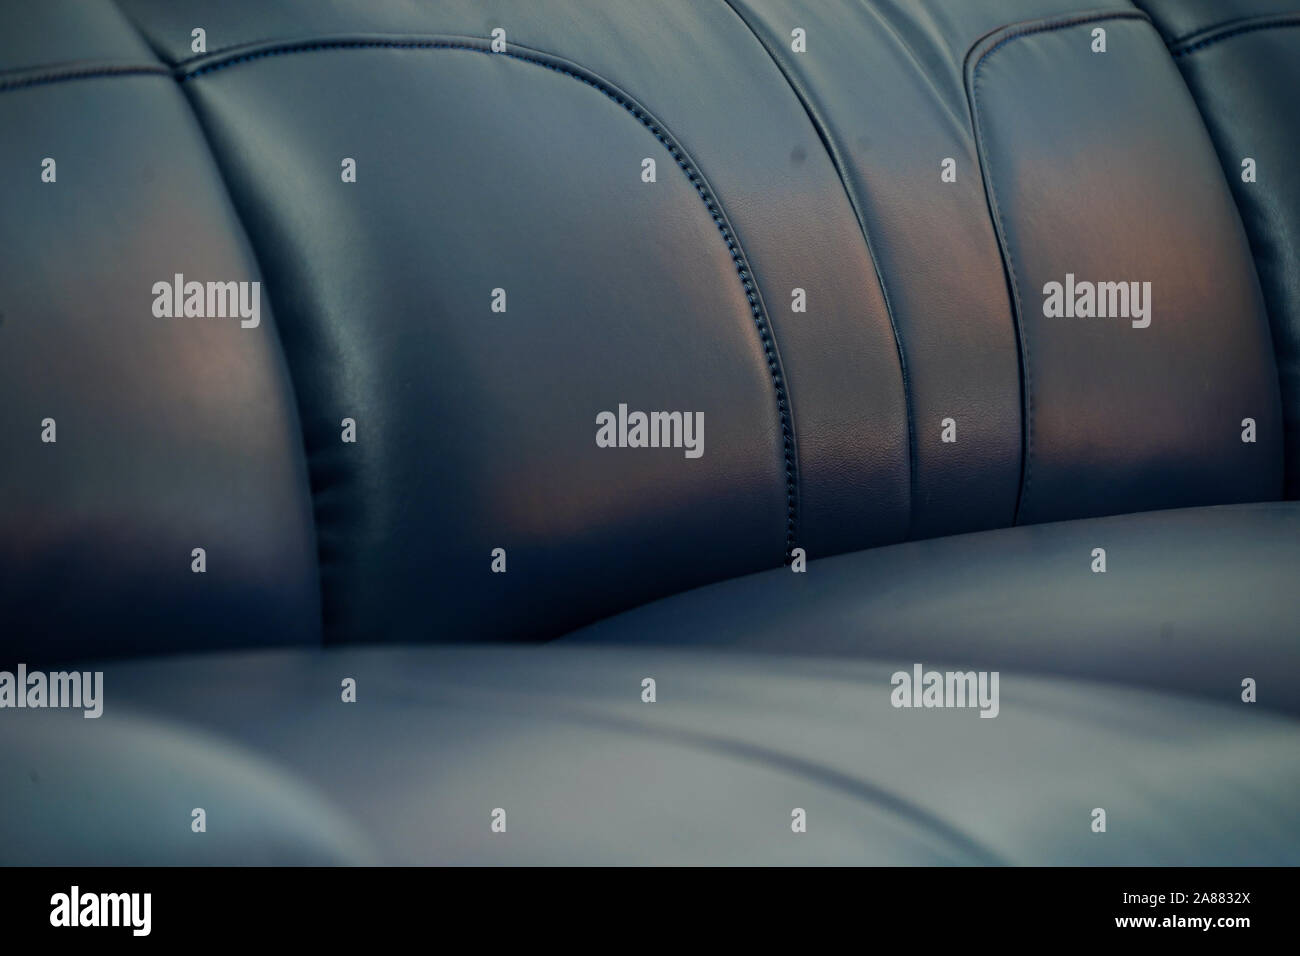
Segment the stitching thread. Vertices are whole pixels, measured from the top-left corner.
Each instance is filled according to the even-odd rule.
[[[980,120],[979,91],[980,68],[989,56],[1013,40],[1045,32],[1050,32],[1100,20],[1127,19],[1149,20],[1140,12],[1121,12],[1099,13],[1028,27],[1012,32],[981,53],[971,69],[971,95],[976,139],[996,227],[1009,275],[1023,362],[1024,380],[1024,472],[1014,522],[1018,525],[1028,497],[1032,478],[1033,373],[1028,334],[1022,318],[1024,313],[1012,252],[1003,227],[995,180],[991,170]]]
[[[860,203],[856,188],[852,186],[834,136],[807,94],[802,81],[769,46],[767,41],[753,25],[743,9],[733,0],[723,0],[760,45],[795,96],[818,135],[859,225],[890,325],[898,355],[908,446],[908,496],[907,517],[904,538],[911,539],[915,509],[918,498],[917,447],[913,398],[906,353],[887,284],[874,247],[865,212]]]
[[[73,80],[128,75],[155,75],[170,76],[172,72],[163,65],[90,66],[78,69],[40,73],[6,81],[0,79],[0,91],[6,91]]]
[[[725,243],[738,274],[758,332],[775,389],[782,436],[782,450],[786,484],[785,563],[790,562],[796,538],[797,514],[797,462],[790,404],[775,340],[761,297],[752,281],[749,265],[716,198],[685,152],[658,121],[622,91],[591,74],[579,73],[567,66],[537,56],[509,51],[494,53],[484,47],[462,42],[435,40],[340,41],[291,44],[250,52],[189,71],[178,70],[178,80],[182,82],[232,66],[272,56],[341,49],[393,48],[398,49],[449,49],[476,52],[491,56],[504,56],[534,64],[577,80],[605,95],[635,118],[666,148],[702,200]]]

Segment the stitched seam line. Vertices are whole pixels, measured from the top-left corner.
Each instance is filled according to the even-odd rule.
[[[1176,58],[1192,53],[1227,39],[1253,32],[1270,29],[1282,29],[1290,27],[1300,27],[1300,19],[1289,19],[1287,20],[1249,24],[1230,29],[1224,32],[1202,39],[1184,47],[1171,50],[1172,55]]]
[[[977,147],[981,158],[986,186],[1009,277],[1023,362],[1024,385],[1023,460],[1023,475],[1014,521],[1018,525],[1029,494],[1032,477],[1032,431],[1033,383],[1032,364],[1026,323],[1022,321],[1024,312],[1012,252],[1004,230],[995,180],[993,176],[980,120],[979,91],[980,68],[989,56],[1013,40],[1102,20],[1127,19],[1150,20],[1138,11],[1128,13],[1122,12],[1086,15],[1015,30],[981,53],[971,69],[971,96]]]
[[[828,123],[823,122],[804,84],[768,44],[764,37],[734,0],[723,0],[760,45],[795,96],[822,143],[860,228],[890,325],[898,354],[908,447],[908,510],[904,538],[910,540],[916,501],[918,497],[917,453],[912,392],[905,350],[886,282],[872,243],[865,210],[861,207],[857,192],[852,186],[842,157]]]
[[[0,91],[5,91],[74,80],[100,78],[128,75],[153,75],[170,76],[172,72],[162,65],[124,65],[120,66],[96,66],[30,75],[10,80],[0,80]]]
[[[603,94],[625,110],[646,128],[667,150],[700,197],[723,239],[738,274],[755,323],[775,390],[782,436],[782,453],[786,483],[785,562],[790,562],[796,538],[797,516],[797,465],[792,414],[776,343],[766,311],[745,256],[714,194],[685,152],[663,126],[629,96],[596,76],[536,56],[510,51],[495,53],[480,46],[450,41],[331,41],[290,44],[251,52],[178,74],[180,82],[240,64],[277,55],[344,49],[453,49],[507,57],[537,65],[579,81]]]

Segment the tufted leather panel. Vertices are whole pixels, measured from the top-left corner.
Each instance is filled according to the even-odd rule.
[[[67,29],[68,51],[98,58],[64,64],[32,62],[0,74],[0,210],[0,636],[0,651],[32,662],[81,655],[320,642],[319,592],[309,490],[295,405],[270,308],[262,308],[258,326],[243,328],[241,319],[159,318],[152,313],[154,283],[179,275],[216,281],[259,281],[260,274],[194,117],[171,77],[145,54],[121,17],[100,33],[103,10],[80,22],[94,34],[69,29],[67,5],[29,6],[17,14],[35,36]],[[205,551],[205,572],[194,572],[196,547]],[[45,158],[54,159],[53,182],[44,181]]]
[[[896,18],[885,8],[864,4],[806,4],[782,0],[745,0],[733,4],[795,86],[826,142],[852,200],[887,298],[905,364],[913,465],[909,536],[920,537],[1003,526],[1013,522],[1021,458],[1019,363],[1014,323],[996,239],[989,217],[959,72],[952,70],[946,46],[934,32],[916,28],[914,12]],[[790,34],[795,28],[806,31],[808,51],[794,53]],[[943,159],[957,161],[955,182],[941,181]],[[957,441],[943,442],[944,420],[951,418]],[[881,75],[889,76],[887,91],[881,89]],[[909,22],[919,37],[906,34]]]
[[[317,495],[329,635],[385,640],[415,626],[429,638],[546,636],[601,614],[722,575],[779,564],[795,530],[797,477],[789,394],[765,307],[719,203],[675,143],[579,74],[531,53],[496,57],[461,40],[449,46],[352,48],[271,57],[190,80],[253,232],[261,238],[269,281],[287,293],[281,308],[300,391]],[[613,450],[596,445],[598,415],[621,407],[704,415],[703,447]],[[375,150],[404,125],[440,130],[436,150],[410,142]],[[337,182],[340,157],[356,156],[360,172],[355,191]],[[639,180],[645,155],[663,164],[657,183]],[[355,104],[348,124],[324,123],[340,102]],[[344,418],[356,420],[357,443],[340,441]],[[506,574],[490,572],[495,548],[505,549]],[[493,312],[494,289],[505,290],[506,312]]]
[[[1300,180],[1293,172],[1300,147],[1300,128],[1278,118],[1295,115],[1295,91],[1300,88],[1300,4],[1293,0],[1256,0],[1232,5],[1149,2],[1144,4],[1163,30],[1170,49],[1202,111],[1246,227],[1269,314],[1282,396],[1286,452],[1286,497],[1300,499],[1300,254]],[[1242,167],[1247,158],[1254,161],[1253,173]]]
[[[1202,38],[1198,35],[1205,31],[1217,33],[1224,28],[1235,30],[1256,21],[1297,13],[1296,0],[1175,0],[1136,0],[1136,5],[1147,12],[1169,44],[1178,44]]]
[[[1082,16],[1073,4],[1010,1],[990,4],[803,4],[786,0],[732,0],[798,89],[837,162],[872,247],[899,334],[914,425],[912,537],[1063,517],[1275,496],[1279,447],[1269,348],[1261,334],[1260,307],[1235,211],[1217,182],[1198,119],[1139,15],[1125,2]],[[1053,247],[1061,281],[1074,263],[1117,281],[1133,271],[1160,287],[1166,329],[1123,339],[1103,323],[1044,325],[1039,315],[1041,276],[1027,276],[1012,247],[999,254],[996,230],[1019,233],[1035,251]],[[1111,29],[1140,33],[1142,41],[1095,56],[1086,37],[1029,63],[1001,98],[1012,105],[1009,171],[976,146],[996,107],[974,96],[984,53],[1015,37],[1046,44],[1045,33],[1081,16],[1121,18]],[[1194,282],[1179,301],[1184,270],[1207,272],[1214,259],[1216,296],[1204,297]],[[1220,363],[1241,373],[1235,378],[1214,374],[1217,391],[1192,388],[1183,375],[1203,377]],[[1091,70],[1115,82],[1109,101],[1096,102]],[[1134,135],[1163,141],[1166,155],[1131,148]],[[1112,187],[1117,168],[1127,162],[1132,196]],[[795,50],[789,40],[792,26],[807,30],[807,50]],[[1256,443],[1240,442],[1241,418],[1256,422]],[[1126,82],[1148,90],[1147,104],[1128,101]],[[943,443],[940,422],[953,421],[958,441]],[[1158,127],[1148,122],[1168,101],[1173,110]],[[1164,182],[1170,166],[1187,168],[1182,181]],[[1033,194],[1007,197],[1007,179]],[[1011,368],[1019,360],[1026,370],[1011,390]],[[939,180],[940,161],[952,163],[949,179]],[[1201,237],[1222,235],[1216,246],[1202,247]],[[1160,196],[1154,203],[1135,203],[1132,195]],[[1035,290],[1021,302],[1020,284]],[[1239,318],[1221,324],[1221,310]]]
[[[1282,443],[1277,378],[1262,299],[1241,223],[1198,113],[1155,31],[1141,14],[1071,16],[1008,27],[985,38],[968,58],[966,73],[991,211],[1000,236],[1020,327],[1025,403],[1025,443],[1019,519],[1022,523],[1187,505],[1277,498],[1281,490]],[[1096,290],[1095,317],[1080,317],[1087,307],[1083,282]],[[1255,442],[1241,440],[1246,418],[1254,421]],[[1115,292],[1102,294],[1103,283],[1118,283],[1129,302]],[[1094,52],[1098,29],[1104,31],[1106,53]]]
[[[815,556],[901,540],[908,532],[909,487],[908,420],[897,344],[867,248],[833,164],[793,90],[754,37],[721,0],[610,4],[592,0],[557,0],[526,4],[505,0],[445,0],[436,4],[381,0],[361,4],[290,0],[272,6],[253,2],[212,4],[206,0],[126,0],[122,5],[169,64],[192,59],[188,33],[201,20],[211,32],[210,52],[261,42],[347,34],[409,35],[448,34],[484,38],[500,26],[510,42],[567,59],[631,95],[673,132],[720,200],[753,269],[753,281],[767,306],[789,388],[799,396],[792,406],[798,474],[796,544]],[[804,289],[808,312],[793,313],[793,289]],[[752,560],[770,564],[770,550]]]

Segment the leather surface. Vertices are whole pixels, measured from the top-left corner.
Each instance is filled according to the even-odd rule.
[[[494,441],[448,459],[438,499],[386,470],[382,495],[373,479],[330,462],[338,420],[322,408],[342,402],[336,369],[357,364],[383,369],[364,334],[333,345],[334,363],[317,362],[315,349],[349,292],[323,286],[315,299],[281,307],[304,407],[322,412],[307,428],[314,469],[333,494],[318,497],[329,630],[384,635],[387,620],[408,628],[426,608],[424,578],[402,585],[413,539],[438,535],[452,551],[515,545],[521,561],[518,587],[501,603],[485,560],[445,590],[453,630],[459,603],[483,636],[550,634],[631,603],[732,573],[778,564],[789,547],[826,553],[905,537],[907,520],[907,429],[896,345],[851,209],[806,116],[761,47],[726,8],[679,8],[681,47],[625,54],[645,36],[637,18],[611,26],[588,5],[582,17],[558,10],[508,23],[521,51],[576,52],[581,72],[609,79],[629,98],[650,89],[649,109],[708,181],[748,260],[789,394],[774,396],[765,357],[738,340],[717,341],[718,312],[751,327],[745,336],[759,346],[745,291],[704,206],[656,139],[591,88],[517,58],[476,61],[464,51],[356,50],[267,58],[196,76],[186,83],[228,173],[269,272],[309,234],[338,231],[338,211],[306,183],[297,198],[263,168],[243,168],[258,130],[273,130],[280,169],[296,171],[301,145],[280,135],[288,118],[317,130],[339,99],[365,104],[377,125],[427,109],[430,122],[453,128],[444,88],[461,84],[464,121],[479,126],[481,78],[497,77],[518,142],[501,144],[461,134],[473,158],[446,155],[444,172],[431,176],[416,137],[375,156],[370,201],[339,195],[360,218],[345,230],[391,237],[393,207],[409,209],[408,245],[454,242],[495,275],[488,290],[553,274],[557,294],[517,320],[536,330],[607,303],[625,314],[594,339],[585,324],[566,326],[592,353],[551,332],[551,361],[535,371],[492,350],[535,354],[534,342],[507,325],[494,340],[462,316],[483,312],[484,291],[463,276],[402,273],[398,253],[359,282],[390,287],[394,312],[431,299],[418,282],[438,283],[442,321],[466,329],[460,352],[447,351],[447,390],[562,387],[564,415],[539,429],[555,479],[534,482],[527,503],[504,509],[490,496],[480,512],[461,504],[468,489],[524,466],[509,450],[517,442],[486,422],[468,424]],[[703,408],[715,443],[702,460],[646,468],[646,458],[592,449],[594,414],[623,400],[638,408],[632,367],[679,382],[645,398],[657,408],[686,408],[702,388],[735,400],[735,408]],[[437,183],[455,182],[468,205],[467,169],[486,190],[473,207],[481,219],[523,154],[550,153],[571,184],[538,183],[507,211],[520,246],[468,245],[417,205],[443,202]],[[478,6],[397,15],[381,5],[352,26],[484,33]],[[637,289],[626,266],[602,269],[601,257],[567,245],[538,247],[534,232],[544,224],[548,234],[564,229],[621,261],[662,261],[662,285]],[[603,575],[614,540],[634,540],[656,571]],[[596,175],[607,178],[609,207],[594,221],[591,201],[569,202],[570,219],[556,216],[564,188],[588,192]],[[528,138],[540,127],[513,120],[521,106],[512,85],[535,87],[528,108],[547,119],[546,139]],[[349,122],[330,126],[339,143],[310,145],[349,156],[366,136]],[[686,62],[711,65],[721,80],[712,102],[699,103],[700,91],[715,84],[682,74]],[[638,182],[636,163],[651,154],[663,165],[654,190]],[[157,46],[174,31],[154,26],[143,6],[132,8]],[[397,511],[385,498],[415,504],[419,517],[394,529]],[[576,129],[591,124],[586,113],[605,117],[621,139]],[[316,271],[285,273],[277,285],[315,284]],[[601,32],[576,48],[566,22]],[[791,313],[793,288],[805,289],[812,313]],[[518,511],[563,513],[544,527]],[[572,134],[555,111],[552,101],[570,103]],[[346,269],[319,271],[327,286],[347,279]],[[419,403],[401,415],[428,429]],[[311,14],[298,29],[338,27]],[[356,563],[334,574],[335,554],[346,552]],[[441,351],[446,327],[423,326]],[[370,447],[388,441],[371,416]],[[336,598],[333,583],[346,577],[353,596]],[[299,86],[271,79],[281,74],[313,78]],[[426,90],[429,103],[416,102],[403,83]],[[679,219],[700,224],[694,234],[679,235]],[[364,581],[372,572],[384,591],[383,601]],[[601,366],[612,376],[603,386],[589,378]],[[789,429],[777,420],[781,400],[788,406]],[[526,553],[545,531],[545,552]],[[584,149],[554,150],[566,138]],[[746,459],[729,462],[728,442]],[[395,453],[410,468],[409,445]],[[687,498],[705,510],[691,518]],[[431,70],[442,86],[420,82]],[[689,525],[708,538],[680,534]]]
[[[900,540],[907,536],[909,497],[908,424],[897,346],[871,258],[833,165],[797,97],[760,44],[721,0],[612,5],[596,0],[556,0],[539,5],[505,0],[447,0],[433,5],[381,0],[363,4],[293,0],[272,6],[247,2],[212,4],[203,0],[127,0],[123,5],[164,59],[173,64],[192,60],[188,26],[200,20],[209,25],[212,53],[255,43],[357,33],[489,35],[494,28],[506,29],[509,42],[569,59],[625,91],[658,117],[688,152],[725,209],[753,270],[753,281],[767,306],[790,390],[797,456],[797,544],[811,554],[828,554]],[[792,313],[792,289],[806,291],[808,312]]]
[[[0,723],[0,748],[8,772],[0,789],[0,865],[99,866],[152,866],[373,865],[379,860],[368,838],[328,799],[294,773],[225,737],[107,704],[103,717],[86,720],[80,711],[12,711]],[[194,808],[202,809],[212,830],[198,834],[192,829]],[[204,700],[211,687],[190,686]]]
[[[916,13],[893,19],[889,10],[866,4],[807,4],[778,0],[733,4],[789,78],[825,139],[857,212],[887,296],[905,364],[913,465],[909,534],[915,538],[1012,524],[1021,459],[1019,362],[1014,323],[960,82],[943,82],[953,76],[946,48],[934,49],[939,40],[922,32],[921,45],[903,32]],[[949,156],[958,161],[956,183],[941,182],[941,162]],[[793,52],[789,33],[795,26],[807,32],[808,51]],[[954,421],[957,440],[946,444],[942,439],[945,418]],[[879,89],[882,76],[889,76],[886,96]]]
[[[901,666],[917,660],[980,669],[1003,668],[1202,697],[1218,702],[1300,713],[1300,649],[1295,626],[1300,614],[1294,571],[1300,562],[1300,504],[1279,502],[1168,511],[1000,530],[899,545],[813,562],[800,574],[782,570],[713,585],[603,621],[564,639],[583,643],[691,646],[867,659]],[[1259,689],[1257,705],[1240,704],[1243,678],[1254,677]],[[1105,550],[1106,572],[1093,572],[1097,547]]]
[[[1152,31],[1126,3],[1103,9],[1125,46],[1110,56],[1112,89],[1067,131],[1052,126],[1089,97],[1088,51],[1047,67],[1062,30],[1021,37],[972,69],[1035,93],[1001,128],[997,90],[973,111],[963,71],[974,43],[1005,25],[1071,14],[1070,5],[1046,0],[801,9],[773,0],[610,9],[577,0],[524,9],[512,4],[174,4],[129,0],[122,7],[185,84],[276,291],[297,387],[314,482],[328,635],[543,637],[656,596],[774,564],[797,546],[815,557],[915,537],[1067,517],[1278,496],[1281,447],[1272,359],[1247,248],[1198,117]],[[716,454],[694,463],[628,458],[590,448],[593,412],[616,406],[615,379],[660,408],[682,407],[713,386]],[[1100,280],[1152,277],[1165,321],[1137,333],[1091,323],[1045,329],[1017,288],[1074,269]],[[653,190],[614,168],[646,132],[607,99],[632,102],[686,159],[688,174]],[[647,241],[686,251],[641,289],[598,253]],[[464,319],[484,310],[484,287],[528,288],[526,331]],[[379,173],[322,193],[333,164],[363,141],[386,144],[365,161]],[[582,315],[615,301],[625,320],[597,336],[560,320],[570,302]],[[743,260],[722,255],[692,181],[704,184]],[[468,555],[430,585],[418,555],[435,538],[449,553]],[[513,54],[497,61],[473,59],[494,26],[506,29]],[[1165,149],[1132,156],[1132,136],[1156,116]],[[375,308],[399,319],[392,333],[376,334],[348,318]],[[697,342],[707,373],[649,330]],[[817,39],[811,53],[795,54],[786,41],[794,18]],[[606,176],[599,222],[574,196]],[[337,441],[347,409],[364,409],[357,446]],[[490,577],[488,553],[505,546],[519,575]],[[1152,203],[1115,190],[1107,168],[1131,159],[1128,188]],[[536,231],[578,235],[592,247],[536,243]],[[554,160],[515,184],[517,155]],[[447,132],[428,167],[421,144],[428,127]],[[938,159],[959,156],[958,183],[938,182]],[[481,136],[482,116],[501,114],[501,140]],[[1221,274],[1211,290],[1182,274],[1210,268]],[[208,52],[194,54],[189,29],[203,22]],[[624,132],[593,134],[584,109]],[[497,475],[532,475],[523,497]],[[524,399],[559,380],[557,395],[540,405]],[[1257,443],[1239,441],[1243,417],[1256,420]],[[610,561],[618,540],[637,540],[635,554]],[[810,313],[790,310],[793,288],[809,295]],[[1041,257],[1013,275],[1021,244]],[[493,222],[526,223],[503,240]],[[364,267],[348,261],[357,245],[369,250]],[[542,63],[565,71],[531,81]],[[1008,196],[1007,180],[1039,192]],[[1097,149],[1110,159],[1076,170]],[[951,417],[958,441],[940,437]]]
[[[0,731],[1,863],[747,863],[1298,864],[1300,503],[1270,500],[1296,494],[1300,384],[1293,0],[1146,2],[1054,0],[674,0],[662,3],[358,0],[54,0],[0,7],[0,664],[105,660],[105,715],[4,709]],[[891,707],[891,674],[917,665],[1001,673],[1000,715]],[[261,322],[152,316],[153,284],[179,273],[192,280],[261,282]],[[1151,282],[1152,323],[1044,316],[1043,285],[1065,279]],[[619,409],[704,413],[703,450],[598,447],[597,415]],[[520,641],[569,635],[545,647],[288,648],[271,644]],[[1238,153],[1260,159],[1260,182],[1240,183]],[[809,832],[792,841],[791,808],[809,810]],[[1096,805],[1110,813],[1110,836],[1089,832]],[[813,559],[803,574],[781,566],[798,548]],[[189,832],[194,806],[210,811],[207,834]],[[490,832],[493,808],[509,808],[508,834]],[[44,156],[58,157],[57,183],[39,179]],[[339,700],[344,677],[358,680],[357,703]],[[1094,28],[1108,31],[1105,56],[1089,50]]]
[[[1194,105],[1153,27],[1140,15],[1098,15],[1022,24],[988,36],[968,59],[967,79],[992,214],[1001,238],[1020,327],[1026,413],[1024,465],[1018,520],[1023,523],[1189,505],[1279,498],[1281,491],[1282,442],[1277,377],[1264,307],[1241,221]],[[1116,299],[1107,304],[1111,318],[1049,314],[1049,283],[1057,283],[1071,300],[1072,278],[1088,283],[1141,283],[1146,315]],[[1093,53],[1093,30],[1106,30],[1107,53]],[[1243,422],[1255,421],[1256,442],[1242,441]]]
[[[134,833],[135,860],[204,863],[261,839],[255,860],[290,863],[324,852],[394,864],[856,864],[1295,865],[1300,830],[1293,799],[1300,780],[1296,719],[1270,710],[1003,672],[997,718],[982,720],[974,710],[895,709],[890,703],[892,666],[868,661],[823,661],[659,649],[517,646],[269,652],[109,664],[105,671],[105,714],[43,738],[40,752],[23,746],[0,782],[0,807],[24,800],[59,840],[35,841],[19,815],[0,814],[4,863],[91,861],[107,815]],[[289,793],[306,795],[302,813],[282,814],[283,797],[256,809],[257,788],[232,806],[229,796],[248,771],[220,780],[206,773],[177,789],[163,760],[141,767],[136,748],[150,736],[182,745],[185,764],[217,769],[238,753],[247,766],[273,762]],[[42,805],[28,771],[38,767],[46,779],[77,770],[92,738],[98,761],[117,759],[141,776],[106,772],[94,803],[76,796]],[[178,839],[157,823],[159,793],[176,795]],[[207,833],[189,833],[188,808],[208,804]],[[342,704],[338,686],[345,675],[356,679],[357,702]],[[1108,833],[1091,833],[1092,810],[1106,809]],[[807,812],[807,833],[790,832],[794,807]],[[657,702],[641,702],[641,681],[656,678]],[[490,829],[497,808],[506,811],[504,834]],[[138,793],[151,799],[141,808],[120,797]],[[2,721],[0,735],[12,736],[19,724]]]
[[[708,580],[782,563],[794,456],[783,454],[789,402],[765,316],[750,307],[746,263],[735,260],[710,210],[664,146],[625,108],[586,83],[533,61],[471,48],[377,48],[295,52],[200,76],[190,86],[254,234],[284,323],[314,476],[328,639],[545,637],[614,610]],[[620,407],[703,414],[705,444],[698,458],[681,448],[598,448],[597,417]],[[357,156],[357,189],[339,183],[339,158]],[[415,115],[407,142],[366,149],[391,138],[402,117]],[[657,183],[641,182],[641,160],[648,155],[662,164]],[[438,148],[424,148],[413,133],[438,129]],[[344,418],[356,420],[356,443],[341,441]],[[506,313],[492,312],[493,289],[506,290]],[[506,573],[491,571],[495,548],[506,551]],[[341,103],[352,103],[347,123],[329,122]]]
[[[257,328],[243,328],[239,318],[157,318],[152,287],[179,274],[202,281],[259,281],[259,271],[192,113],[169,76],[144,74],[83,76],[73,72],[0,74],[0,123],[6,146],[0,158],[0,514],[0,656],[33,662],[89,654],[165,652],[219,646],[312,643],[320,641],[319,589],[309,490],[296,411],[272,312],[264,302]],[[55,182],[42,182],[42,158],[55,159]],[[194,548],[206,550],[206,572],[192,572]],[[119,63],[139,53],[135,42],[122,42]],[[14,15],[27,20],[41,17],[32,6]]]
[[[10,3],[0,14],[0,72],[36,69],[59,64],[157,64],[149,46],[112,2],[73,0],[43,0],[39,3]]]
[[[1300,254],[1300,180],[1291,172],[1300,143],[1298,124],[1278,119],[1295,114],[1294,91],[1300,87],[1300,3],[1289,1],[1228,7],[1213,4],[1202,18],[1187,20],[1188,11],[1176,4],[1150,3],[1147,8],[1170,35],[1187,38],[1173,43],[1170,49],[1201,109],[1246,226],[1272,326],[1273,342],[1282,395],[1286,450],[1286,498],[1300,498]],[[1247,156],[1255,161],[1255,181],[1244,182],[1242,163]]]
[[[1231,24],[1233,28],[1246,25],[1249,20],[1296,13],[1299,9],[1295,0],[1232,0],[1226,3],[1221,0],[1137,0],[1137,5],[1148,13],[1167,41],[1172,44],[1191,39],[1203,30],[1217,30]],[[1278,76],[1265,72],[1264,76]]]

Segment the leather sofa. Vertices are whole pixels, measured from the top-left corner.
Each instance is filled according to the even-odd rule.
[[[1293,864],[1300,861],[1300,132],[1300,4],[1293,0],[673,0],[657,3],[352,0],[52,0],[0,8],[0,669],[103,672],[103,716],[39,707],[0,709],[0,863],[632,863]],[[898,706],[894,678],[917,667],[1000,674],[996,719],[963,708]]]

